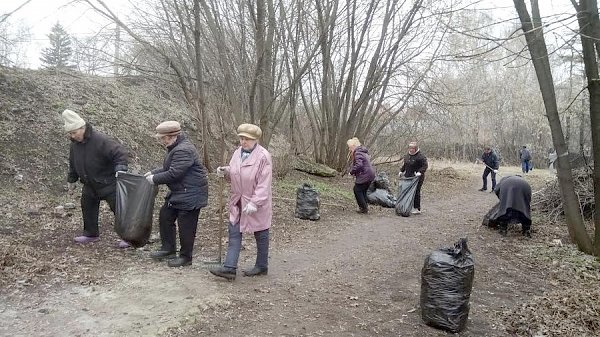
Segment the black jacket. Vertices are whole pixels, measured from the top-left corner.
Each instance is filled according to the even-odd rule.
[[[405,177],[413,177],[416,172],[421,172],[422,176],[421,179],[423,179],[424,174],[428,168],[427,158],[419,151],[413,155],[407,154],[405,155],[402,166],[400,170],[401,171],[405,172]]]
[[[99,196],[104,196],[116,190],[116,184],[115,171],[127,171],[128,167],[128,154],[123,145],[99,131],[94,130],[90,124],[86,124],[83,142],[72,141],[70,146],[68,182],[73,183],[79,180],[86,186],[86,189],[90,189]]]
[[[497,155],[492,151],[488,152],[490,153],[483,153],[481,157],[482,161],[488,166],[492,169],[497,170],[499,167],[499,161]]]
[[[166,184],[170,190],[165,199],[169,206],[177,209],[186,210],[198,209],[207,205],[208,199],[208,182],[205,168],[201,163],[195,146],[185,138],[184,134],[180,134],[174,144],[170,145],[162,167],[151,171],[154,175],[153,180],[155,184]]]

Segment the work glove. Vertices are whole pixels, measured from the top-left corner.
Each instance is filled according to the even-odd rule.
[[[417,177],[419,177],[423,174],[420,172],[416,172],[415,175]]]
[[[495,169],[493,171],[495,174],[499,172],[497,171],[499,170]]]
[[[404,176],[405,172],[404,174],[404,171],[400,171],[398,174],[398,176],[399,178]]]
[[[228,167],[226,166],[220,166],[218,167],[217,168],[216,173],[218,177],[224,177],[225,175],[225,173]]]
[[[145,173],[144,176],[145,177],[146,177],[152,174],[152,173],[153,172],[149,171]]]
[[[257,211],[257,207],[251,202],[249,202],[244,208],[242,211],[247,215],[250,215],[256,212]]]
[[[123,174],[128,172],[124,171],[117,171],[116,170],[115,177],[118,177],[119,173]]]
[[[154,184],[153,178],[153,174],[149,174],[151,175],[148,175],[147,174],[146,179],[150,184]]]

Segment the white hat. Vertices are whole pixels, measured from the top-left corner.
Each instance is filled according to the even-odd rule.
[[[82,127],[85,126],[86,122],[76,113],[71,110],[67,109],[62,112],[62,117],[64,121],[64,128],[66,132],[68,132],[73,131]]]

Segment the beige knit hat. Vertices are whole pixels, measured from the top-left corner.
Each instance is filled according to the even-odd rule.
[[[64,121],[64,128],[66,132],[70,132],[78,129],[84,126],[85,126],[86,122],[76,113],[71,110],[67,109],[62,112],[62,117]]]

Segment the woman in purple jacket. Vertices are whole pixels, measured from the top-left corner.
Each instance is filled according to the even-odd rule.
[[[359,208],[356,212],[365,214],[368,213],[367,196],[367,189],[375,177],[375,172],[370,162],[370,157],[366,147],[362,146],[358,138],[355,137],[346,141],[352,158],[352,166],[350,172],[351,175],[355,176],[354,194]]]

